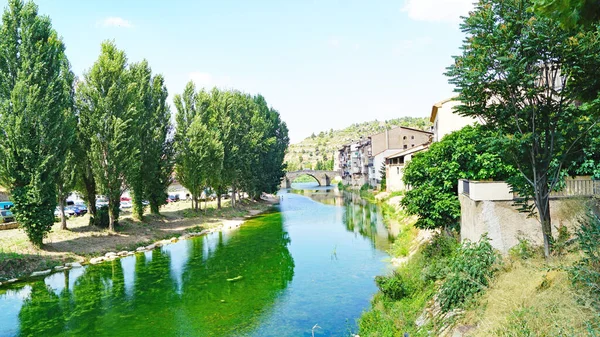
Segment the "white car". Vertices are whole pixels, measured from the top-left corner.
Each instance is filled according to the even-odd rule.
[[[120,204],[120,208],[123,209],[127,209],[132,208],[132,202],[130,201],[121,201]]]
[[[71,209],[69,209],[65,208],[64,213],[65,211],[65,215],[69,217],[74,216],[75,216],[75,212]],[[56,207],[54,214],[55,217],[60,217],[61,215],[60,211],[60,207]]]

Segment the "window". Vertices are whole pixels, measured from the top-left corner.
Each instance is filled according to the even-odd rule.
[[[416,145],[412,144],[411,143],[411,147],[414,147]]]
[[[408,138],[405,136],[404,135],[403,140],[406,140]]]
[[[409,148],[408,147],[406,144],[402,147],[405,149]]]
[[[411,136],[411,139],[414,139],[414,136]]]
[[[397,167],[397,174],[399,174],[400,169],[401,168]]]

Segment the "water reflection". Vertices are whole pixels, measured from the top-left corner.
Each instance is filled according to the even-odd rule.
[[[260,222],[249,222],[240,230],[214,234],[165,246],[160,250],[132,256],[106,263],[53,274],[42,280],[0,291],[0,335],[105,335],[116,336],[149,335],[182,336],[221,336],[244,335],[256,328],[263,313],[268,313],[274,302],[286,288],[294,274],[294,261],[288,249],[290,239],[282,224],[281,214],[273,213],[261,218]],[[233,282],[227,280],[241,276],[243,281]]]
[[[370,203],[362,198],[356,193],[341,191],[334,187],[318,187],[311,183],[297,184],[292,185],[291,193],[306,196],[316,201],[326,205],[339,206],[344,208],[342,221],[348,231],[355,233],[369,239],[374,247],[380,250],[387,251],[397,235],[394,230],[397,226],[392,223],[386,225],[382,211],[377,205]]]

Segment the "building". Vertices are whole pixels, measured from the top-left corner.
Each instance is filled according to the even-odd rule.
[[[455,107],[461,103],[450,98],[439,102],[433,105],[430,117],[430,122],[433,123],[433,141],[436,142],[441,140],[446,135],[452,132],[459,130],[468,125],[471,125],[475,123],[479,123],[478,119],[458,115],[455,111]]]
[[[373,187],[377,187],[381,182],[381,175],[380,171],[382,167],[386,162],[386,157],[392,154],[396,154],[402,151],[414,148],[426,144],[430,143],[433,135],[431,132],[400,126],[369,137],[371,141],[372,154],[372,165],[369,170],[369,184]]]
[[[410,162],[415,154],[427,150],[430,144],[424,144],[408,149],[397,152],[386,157],[386,190],[389,192],[401,191],[407,189],[403,182],[403,173],[406,163]]]

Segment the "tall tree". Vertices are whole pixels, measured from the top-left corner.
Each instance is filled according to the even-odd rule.
[[[533,0],[535,13],[558,21],[564,27],[572,28],[581,25],[591,25],[598,22],[600,19],[600,2],[596,0]]]
[[[151,90],[151,103],[150,107],[151,113],[148,132],[150,136],[147,143],[145,144],[146,152],[144,183],[144,195],[149,202],[151,213],[158,214],[160,206],[166,203],[167,188],[172,181],[171,176],[174,165],[175,158],[174,153],[173,140],[168,137],[172,129],[170,108],[166,102],[168,94],[163,75],[153,76]]]
[[[109,230],[113,232],[119,215],[120,198],[126,186],[125,178],[136,152],[132,131],[132,119],[136,114],[136,107],[133,103],[132,96],[135,92],[135,83],[131,82],[131,77],[127,67],[127,60],[124,52],[117,49],[114,43],[108,41],[102,43],[100,56],[89,71],[85,73],[83,83],[78,87],[79,91],[77,95],[81,125],[85,125],[86,129],[82,131],[86,138],[90,140],[90,147],[88,151],[94,178],[100,193],[108,198]]]
[[[487,126],[500,132],[506,149],[506,159],[516,167],[522,174],[508,182],[521,196],[534,198],[531,210],[537,211],[542,227],[546,257],[550,254],[552,239],[549,196],[561,180],[561,173],[575,152],[581,149],[580,141],[597,122],[599,110],[594,106],[598,99],[597,91],[591,90],[597,82],[597,70],[600,65],[600,42],[597,31],[585,32],[563,28],[551,19],[535,17],[530,9],[532,5],[532,0],[481,0],[471,14],[461,26],[467,37],[462,48],[463,54],[456,57],[447,74],[459,93],[458,100],[464,103],[456,108],[461,115],[482,117]]]
[[[57,203],[56,178],[60,169],[58,164],[64,161],[67,147],[65,134],[70,132],[67,127],[68,121],[72,113],[72,94],[73,76],[65,52],[65,46],[52,26],[48,17],[38,15],[38,7],[31,2],[25,3],[20,0],[10,0],[2,18],[0,32],[0,183],[10,189],[17,221],[23,226],[31,242],[37,245],[41,245],[54,220],[54,209]]]

